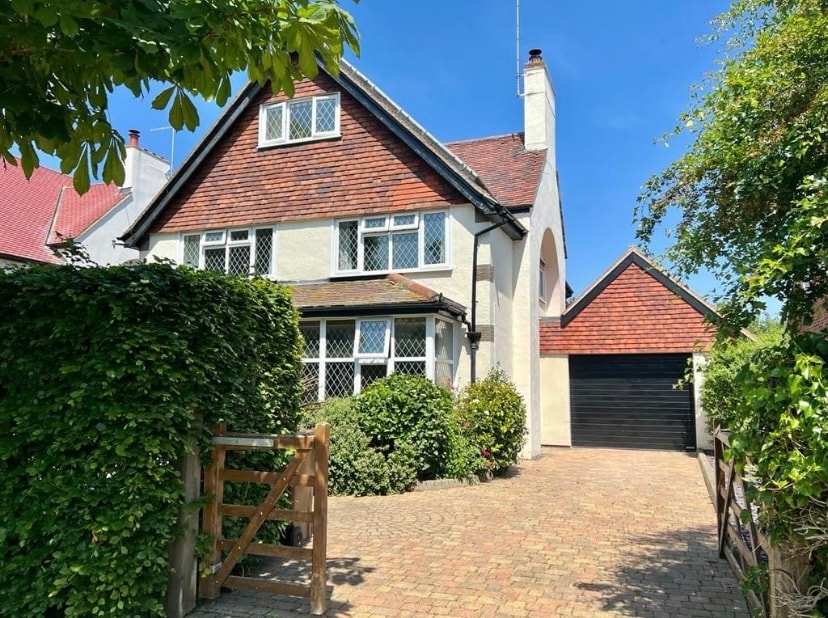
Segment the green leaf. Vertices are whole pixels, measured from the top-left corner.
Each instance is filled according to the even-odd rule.
[[[176,91],[176,86],[170,86],[157,95],[153,101],[151,105],[153,109],[162,110],[166,108],[172,96]]]

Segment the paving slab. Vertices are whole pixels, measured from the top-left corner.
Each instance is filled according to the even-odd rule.
[[[488,616],[630,616],[646,618],[750,616],[728,563],[717,558],[715,516],[695,455],[671,452],[549,448],[539,459],[521,462],[508,477],[480,485],[368,498],[333,498],[329,500],[329,616],[378,617],[437,616],[467,617]],[[202,603],[191,618],[281,617],[309,613],[308,600],[244,591],[226,592],[215,600]],[[306,581],[309,570],[297,564],[274,561],[264,564],[262,576],[285,581]]]

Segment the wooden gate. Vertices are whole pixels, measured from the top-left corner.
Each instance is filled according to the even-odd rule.
[[[759,575],[756,571],[767,565],[768,540],[756,526],[754,510],[746,493],[744,481],[734,469],[733,462],[725,461],[724,451],[729,445],[728,434],[717,429],[714,438],[716,505],[718,528],[718,543],[719,557],[727,559],[740,581]],[[763,616],[768,615],[769,599],[766,591],[747,590],[746,595],[751,611]]]
[[[280,594],[310,598],[311,613],[318,615],[327,610],[326,582],[327,491],[330,425],[319,422],[312,433],[287,436],[275,435],[230,433],[223,424],[214,434],[212,460],[205,472],[204,491],[212,498],[203,510],[202,531],[215,539],[210,556],[209,573],[199,580],[199,596],[208,599],[218,597],[221,587],[257,590]],[[231,575],[232,571],[244,553],[255,555],[311,562],[311,584],[281,582]],[[276,472],[225,469],[225,459],[227,450],[290,450],[295,453],[284,470]],[[312,547],[294,547],[251,542],[266,520],[287,521],[313,527]],[[227,481],[269,484],[271,489],[259,506],[224,504],[224,485]],[[224,516],[245,517],[250,520],[238,539],[223,539],[222,522]],[[305,488],[312,489],[312,510],[308,510],[311,500],[294,500],[294,510],[277,509],[278,500],[289,487],[294,487],[294,498]]]

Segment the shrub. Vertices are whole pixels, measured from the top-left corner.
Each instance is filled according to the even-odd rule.
[[[516,462],[527,434],[526,423],[526,409],[522,398],[502,370],[494,368],[485,379],[469,385],[462,390],[454,405],[461,430],[469,435],[471,440],[491,463],[492,471],[499,474]]]
[[[399,374],[394,374],[373,383],[354,399],[359,425],[370,438],[372,446],[385,451],[391,456],[401,442],[413,447],[418,480],[425,480],[438,478],[445,473],[449,455],[449,433],[447,428],[452,419],[451,392],[436,385],[425,377]]]
[[[701,405],[707,416],[707,430],[712,433],[718,423],[727,428],[736,421],[738,408],[744,398],[742,386],[737,377],[740,371],[751,364],[757,366],[762,364],[762,356],[784,340],[784,333],[780,325],[766,324],[755,329],[757,339],[745,337],[720,340],[712,348],[708,354],[703,369],[704,379],[701,389]]]
[[[225,419],[232,429],[282,432],[294,428],[297,417],[301,365],[297,316],[286,289],[264,281],[251,281],[158,264],[101,268],[37,266],[0,273],[0,491],[0,614],[17,616],[162,615],[169,571],[167,546],[177,533],[177,514],[183,502],[182,482],[173,466],[194,438],[210,438],[206,429],[199,431],[199,415],[205,428]]]
[[[360,428],[354,408],[353,399],[348,399],[330,399],[311,407],[303,424],[310,427],[321,421],[327,421],[331,426],[331,439],[329,459],[329,494],[334,495],[350,495],[355,496],[382,495],[388,493],[392,487],[385,455],[372,447],[368,435]]]

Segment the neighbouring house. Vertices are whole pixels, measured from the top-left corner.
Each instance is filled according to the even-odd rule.
[[[100,183],[91,185],[89,191],[80,196],[73,188],[71,177],[44,167],[35,169],[30,179],[26,179],[20,166],[5,165],[0,172],[0,267],[36,263],[58,264],[63,260],[52,251],[72,239],[85,247],[92,261],[101,265],[121,263],[138,257],[138,250],[124,247],[116,238],[132,223],[167,179],[168,162],[139,146],[139,133],[130,130],[130,138],[126,148],[125,181],[122,187]]]
[[[568,352],[542,348],[549,325],[566,320],[565,242],[555,154],[555,95],[540,50],[532,50],[524,71],[524,125],[521,132],[450,143],[439,142],[350,64],[343,62],[337,74],[321,68],[317,77],[297,83],[293,99],[256,84],[247,84],[159,194],[121,237],[127,247],[139,249],[142,257],[166,258],[197,268],[242,275],[256,273],[292,285],[305,339],[304,376],[306,401],[354,394],[371,382],[394,371],[422,374],[448,387],[459,388],[499,365],[512,379],[527,403],[529,435],[525,455],[538,455],[541,444],[570,445]]]

